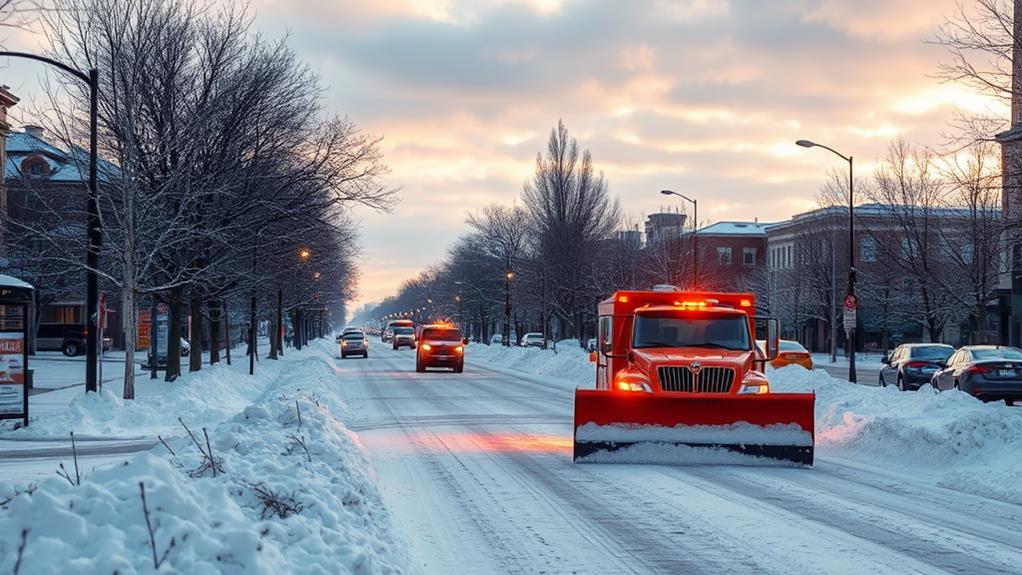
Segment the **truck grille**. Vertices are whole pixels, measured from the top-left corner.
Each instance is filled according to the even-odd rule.
[[[718,367],[707,367],[700,370],[696,375],[686,366],[665,366],[658,369],[660,384],[663,391],[678,392],[728,393],[734,380],[734,369]]]

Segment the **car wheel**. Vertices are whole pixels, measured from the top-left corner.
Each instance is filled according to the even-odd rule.
[[[366,359],[368,358],[368,352],[364,352],[363,354],[363,358]]]
[[[1004,403],[1008,406],[1014,406],[1017,400],[1010,399],[1006,399]]]
[[[455,366],[454,371],[456,373],[462,373],[464,368],[464,365],[462,364],[457,364],[459,365]]]
[[[421,360],[420,361],[417,357],[416,364],[416,371],[422,373],[420,372],[425,372],[425,367]]]
[[[881,387],[886,387],[887,385],[882,375],[879,376],[878,386]]]
[[[394,350],[398,350],[399,349],[397,344],[396,343],[392,345],[392,349]]]
[[[80,345],[76,342],[70,341],[63,344],[62,351],[65,356],[72,357],[79,355],[80,351]]]
[[[898,376],[897,386],[899,390],[900,391],[906,391],[906,388],[902,376]]]

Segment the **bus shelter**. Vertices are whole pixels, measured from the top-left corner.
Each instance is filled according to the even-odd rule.
[[[33,286],[17,278],[0,274],[0,419],[23,419],[24,425],[28,426],[29,414],[29,383],[30,372],[28,368],[29,312],[33,297]]]

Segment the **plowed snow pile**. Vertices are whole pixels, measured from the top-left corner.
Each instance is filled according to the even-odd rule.
[[[930,478],[936,485],[1022,503],[1022,408],[1008,406],[1001,402],[985,404],[962,391],[946,391],[938,394],[928,385],[916,392],[901,392],[893,387],[878,388],[852,384],[831,377],[821,370],[809,372],[795,365],[767,373],[776,392],[814,390],[816,394],[816,435],[817,455],[851,458],[876,466],[915,471],[920,478]]]
[[[178,436],[168,442],[173,453],[162,447],[86,476],[78,487],[57,476],[33,486],[0,483],[0,572],[12,573],[23,541],[20,573],[152,573],[157,562],[162,573],[399,573],[408,565],[402,548],[392,537],[390,518],[370,477],[369,464],[355,437],[337,417],[345,408],[333,392],[339,381],[326,350],[333,345],[292,357],[248,408],[208,429],[208,442],[200,425],[190,426],[194,441],[180,425]],[[153,545],[143,505],[140,484],[144,485]],[[178,410],[189,424],[189,413]]]
[[[592,388],[595,384],[595,364],[588,362],[589,353],[580,347],[577,340],[562,340],[557,343],[556,352],[533,347],[525,348],[515,346],[505,347],[498,344],[485,345],[481,344],[470,345],[466,353],[466,362],[479,362],[486,365],[510,369],[534,375],[550,376],[560,381],[553,382],[572,389],[577,386]]]

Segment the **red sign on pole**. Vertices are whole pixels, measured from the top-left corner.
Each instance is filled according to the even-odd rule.
[[[844,307],[849,310],[855,310],[857,307],[857,296],[853,294],[846,294],[844,301]]]

